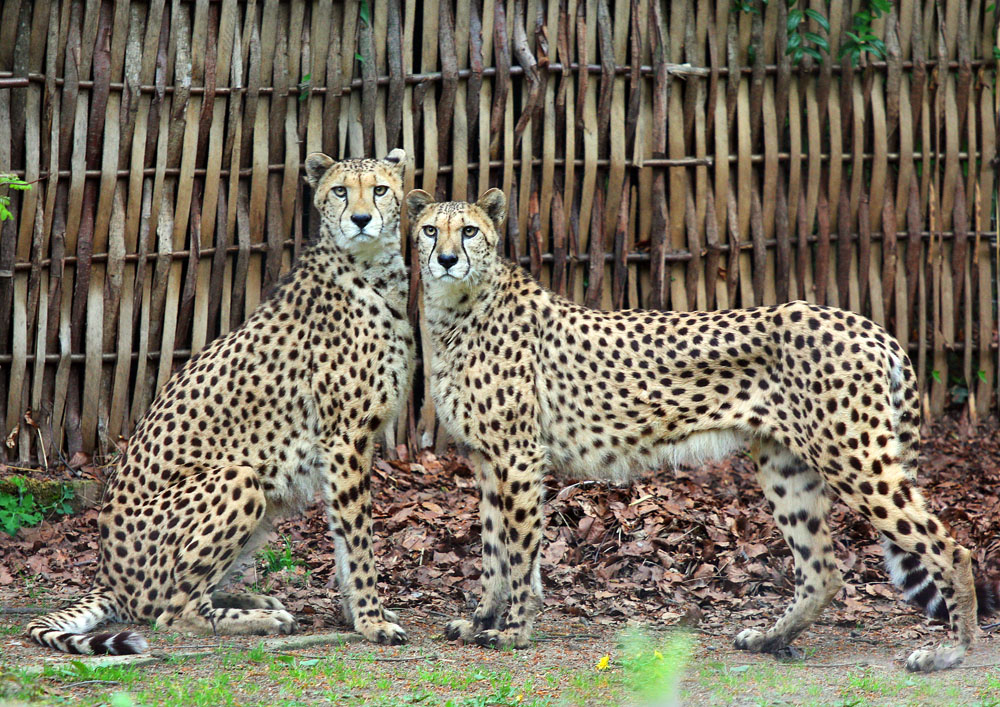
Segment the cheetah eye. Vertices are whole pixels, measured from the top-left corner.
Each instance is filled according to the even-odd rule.
[[[347,193],[347,188],[340,186],[336,186],[331,189],[335,195],[341,198],[346,197]]]
[[[388,191],[388,187],[384,185],[379,185],[374,188],[374,192],[376,196],[383,196]]]
[[[438,229],[435,227],[430,225],[426,225],[422,228],[425,235],[431,238],[436,238]]]
[[[474,237],[478,233],[479,229],[475,226],[469,225],[463,226],[462,232],[463,238],[467,239]]]

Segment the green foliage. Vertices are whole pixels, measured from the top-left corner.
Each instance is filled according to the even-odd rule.
[[[12,174],[6,174],[0,173],[0,189],[5,188],[18,191],[25,191],[31,189],[31,184],[23,181]],[[0,194],[0,222],[13,219],[13,215],[9,208],[11,200],[9,194]]]
[[[60,488],[59,495],[50,502],[43,504],[36,501],[34,494],[26,489],[26,480],[18,475],[7,479],[17,490],[16,494],[0,492],[0,528],[13,537],[21,527],[28,527],[36,525],[49,515],[58,514],[64,515],[73,512],[70,503],[74,495],[72,488],[64,484]]]
[[[851,31],[844,33],[847,38],[840,48],[838,57],[843,60],[846,56],[850,61],[852,66],[856,65],[863,53],[869,53],[878,59],[885,59],[887,54],[884,42],[872,33],[872,21],[891,11],[891,0],[866,0],[859,11],[853,15]]]
[[[822,61],[824,53],[829,55],[829,44],[827,39],[824,35],[828,35],[830,27],[827,18],[818,11],[812,8],[802,10],[796,7],[798,0],[788,0],[789,9],[786,28],[788,40],[785,54],[791,56],[793,64],[799,64],[804,56],[808,55],[817,61]],[[806,18],[814,20],[822,31],[823,35],[810,31],[802,31],[802,25]]]
[[[265,574],[272,574],[287,569],[293,569],[303,564],[303,561],[295,556],[293,550],[291,542],[287,536],[282,536],[282,548],[278,550],[269,547],[265,548],[259,553],[259,557],[264,565],[263,570]]]
[[[830,54],[829,34],[830,26],[828,18],[816,8],[801,8],[798,0],[786,0],[789,9],[786,22],[787,43],[785,52],[797,66],[806,55],[818,62]],[[878,59],[885,59],[887,55],[886,44],[873,33],[872,22],[892,10],[891,0],[863,0],[860,9],[851,16],[850,31],[845,32],[845,41],[839,48],[838,58],[842,60],[847,58],[853,66],[857,64],[862,54],[867,53]],[[729,11],[736,13],[760,14],[753,0],[732,0]],[[818,27],[818,32],[804,30],[805,22],[811,18]],[[1000,46],[993,50],[995,60],[1000,60]],[[751,59],[753,59],[754,47],[750,47]],[[763,0],[765,6],[769,0]]]

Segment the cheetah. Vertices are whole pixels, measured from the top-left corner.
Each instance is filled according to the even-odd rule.
[[[795,655],[789,643],[809,626],[843,586],[826,518],[832,494],[866,517],[882,534],[891,575],[907,596],[957,633],[957,645],[913,652],[905,664],[912,671],[932,671],[961,662],[977,632],[977,597],[970,554],[929,510],[913,478],[917,460],[919,407],[915,373],[904,351],[883,329],[860,315],[804,302],[714,312],[594,311],[545,290],[521,268],[497,255],[498,234],[507,211],[504,193],[492,188],[475,203],[433,203],[431,195],[417,189],[406,196],[412,238],[419,254],[431,355],[431,391],[441,423],[470,452],[481,492],[483,595],[471,619],[451,621],[446,636],[495,647],[527,647],[533,620],[543,603],[539,551],[544,517],[541,479],[547,469],[577,477],[625,481],[637,470],[717,459],[751,444],[758,479],[795,561],[795,597],[784,615],[766,632],[750,627],[735,636],[737,649]],[[996,585],[980,584],[980,610],[996,609]]]
[[[92,590],[69,607],[32,621],[27,630],[37,643],[71,653],[137,653],[149,647],[134,631],[82,635],[107,620],[156,623],[179,631],[221,634],[294,633],[298,624],[277,599],[258,595],[235,595],[217,591],[229,575],[265,541],[275,519],[300,511],[321,493],[334,539],[337,571],[345,619],[369,641],[392,644],[405,643],[406,633],[379,601],[372,538],[370,467],[376,435],[397,415],[412,378],[414,338],[407,316],[408,274],[401,254],[399,229],[405,152],[396,148],[384,159],[335,161],[320,152],[308,155],[304,170],[320,216],[319,236],[305,248],[295,268],[240,328],[212,343],[188,362],[166,385],[132,435],[100,510],[98,567]]]

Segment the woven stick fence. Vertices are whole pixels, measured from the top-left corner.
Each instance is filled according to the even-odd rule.
[[[1000,98],[996,89],[997,11],[985,0],[900,1],[881,14],[875,1],[591,0],[369,0],[147,0],[3,0],[0,15],[0,168],[33,184],[31,191],[12,193],[12,214],[0,232],[0,409],[7,460],[53,462],[79,452],[107,454],[133,427],[172,372],[206,343],[239,325],[296,257],[316,226],[300,169],[305,153],[319,149],[335,157],[384,155],[398,145],[410,156],[407,188],[418,185],[442,198],[471,199],[490,186],[501,186],[511,206],[503,247],[553,289],[593,306],[695,309],[752,306],[800,298],[856,310],[885,325],[912,354],[931,417],[959,404],[973,417],[990,413],[996,397],[996,147]],[[419,367],[412,402],[388,441],[431,444],[434,418]]]

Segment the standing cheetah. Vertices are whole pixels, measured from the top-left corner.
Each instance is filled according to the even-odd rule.
[[[786,652],[791,641],[811,624],[843,585],[826,519],[831,492],[870,520],[883,536],[891,575],[907,596],[957,632],[957,646],[912,652],[906,668],[926,672],[960,663],[977,631],[977,599],[969,551],[955,542],[944,525],[929,512],[914,479],[918,440],[918,396],[911,364],[895,340],[868,319],[840,310],[797,302],[753,309],[709,312],[594,311],[546,291],[520,268],[497,255],[498,232],[507,208],[503,193],[493,188],[476,203],[433,203],[427,192],[413,191],[406,197],[413,238],[420,254],[424,302],[432,348],[432,392],[442,423],[471,450],[481,489],[484,594],[472,619],[450,622],[446,635],[493,646],[527,646],[533,620],[542,603],[539,551],[543,520],[541,479],[547,468],[583,477],[624,480],[635,470],[720,457],[750,442],[758,464],[758,477],[795,562],[795,594],[791,606],[770,630],[745,629],[736,638],[736,647],[756,652]],[[982,585],[982,610],[996,605],[996,585]]]
[[[222,634],[290,633],[297,623],[277,600],[259,595],[233,595],[216,591],[234,567],[263,543],[275,519],[299,511],[321,493],[326,503],[337,556],[337,570],[345,616],[366,639],[381,643],[403,643],[407,635],[378,601],[371,529],[370,467],[376,434],[396,416],[411,381],[414,339],[406,314],[408,276],[400,251],[399,226],[405,153],[397,148],[384,159],[335,161],[320,153],[309,155],[304,166],[321,219],[319,238],[305,249],[294,271],[239,329],[216,341],[191,360],[167,384],[133,434],[118,471],[109,484],[99,517],[100,541],[97,576],[89,593],[69,607],[31,621],[28,632],[37,643],[72,653],[135,653],[146,649],[146,640],[131,631],[80,636],[106,620],[151,621],[177,630]]]

